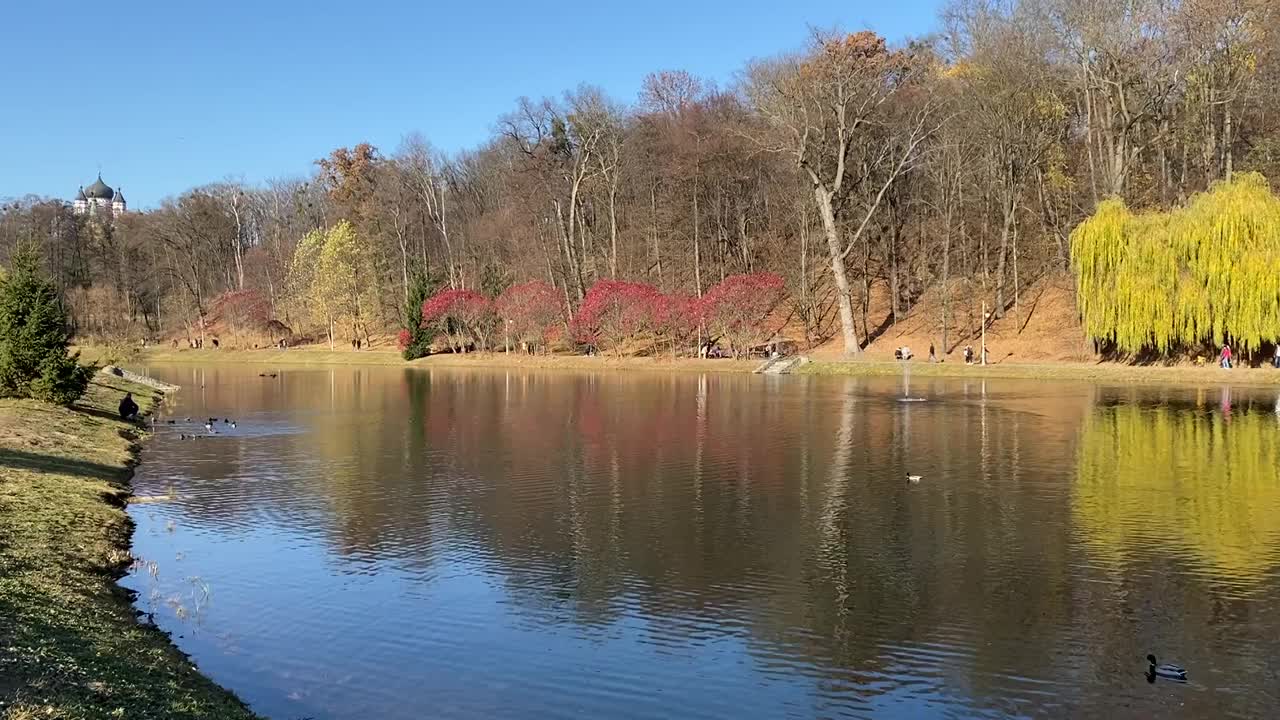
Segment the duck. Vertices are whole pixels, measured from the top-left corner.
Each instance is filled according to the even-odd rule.
[[[1169,664],[1158,664],[1157,659],[1153,654],[1148,654],[1147,659],[1150,665],[1147,675],[1175,680],[1183,681],[1187,681],[1187,671],[1183,668],[1177,665]]]
[[[206,431],[211,433],[214,432],[214,428],[212,422],[206,422],[204,426],[206,430]]]
[[[917,474],[907,474],[906,478],[907,478],[908,482],[913,483],[918,483],[922,480],[922,476]]]
[[[229,424],[232,429],[236,428],[237,424],[234,420],[229,422]]]

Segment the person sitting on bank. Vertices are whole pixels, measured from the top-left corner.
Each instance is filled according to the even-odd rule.
[[[119,404],[119,413],[121,418],[125,420],[135,420],[139,411],[139,407],[132,398],[131,393],[126,393],[126,395]]]

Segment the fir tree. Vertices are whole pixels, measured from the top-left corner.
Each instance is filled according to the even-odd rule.
[[[16,397],[31,397],[47,402],[69,405],[83,395],[91,375],[91,369],[78,364],[78,354],[71,354],[68,349],[70,338],[66,314],[53,283],[40,271],[38,257],[28,249],[17,252],[10,271],[0,284],[0,394]]]
[[[439,283],[438,279],[430,274],[419,272],[414,275],[410,283],[409,294],[402,311],[402,329],[400,342],[405,360],[412,360],[427,356],[432,338],[430,330],[424,324],[422,319],[423,305],[433,294]]]

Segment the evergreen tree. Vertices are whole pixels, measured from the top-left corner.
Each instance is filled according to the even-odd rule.
[[[432,274],[421,272],[417,272],[411,280],[409,294],[402,311],[402,320],[401,343],[404,360],[413,360],[429,355],[429,346],[432,340],[430,329],[424,326],[422,315],[424,303],[432,296],[439,285],[439,279]]]
[[[29,250],[20,250],[15,256],[11,270],[0,284],[0,394],[13,397],[31,397],[47,402],[69,405],[83,395],[93,371],[78,364],[78,354],[71,354],[68,349],[70,338],[66,313],[53,284],[40,270],[37,254]]]

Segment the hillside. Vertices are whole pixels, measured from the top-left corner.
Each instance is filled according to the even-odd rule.
[[[1023,290],[1016,308],[1011,307],[1002,318],[992,321],[986,331],[990,362],[1080,362],[1094,359],[1092,345],[1084,336],[1079,322],[1072,277],[1066,274],[1056,274],[1040,279]],[[880,286],[873,290],[867,322],[871,328],[883,328],[865,350],[866,359],[879,360],[892,359],[894,349],[906,345],[922,360],[927,359],[930,342],[934,343],[941,357],[959,362],[966,344],[971,344],[977,353],[981,342],[980,318],[982,311],[979,296],[955,282],[951,307],[951,326],[946,350],[941,347],[942,293],[937,287],[928,291],[894,324],[892,320],[887,294]],[[838,336],[812,351],[814,359],[833,359],[842,353]]]

